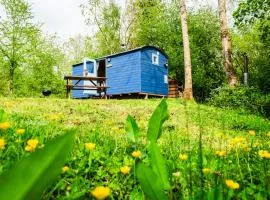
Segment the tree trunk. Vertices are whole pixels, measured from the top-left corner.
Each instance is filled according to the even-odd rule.
[[[9,71],[9,79],[8,84],[9,94],[11,95],[13,94],[14,84],[14,73],[15,69],[16,65],[15,67],[15,62],[13,61],[11,61],[11,63]]]
[[[228,25],[227,14],[226,4],[226,0],[218,0],[219,8],[220,29],[221,33],[222,48],[223,60],[224,70],[226,74],[228,81],[228,82],[230,86],[233,86],[237,85],[238,82],[235,70],[234,69],[232,63],[232,44],[231,39],[229,35]]]
[[[188,33],[187,14],[185,2],[185,0],[180,0],[180,10],[181,20],[182,32],[184,51],[184,55],[185,73],[185,77],[184,94],[184,98],[187,99],[193,99],[192,80],[192,69],[190,52],[189,37]]]

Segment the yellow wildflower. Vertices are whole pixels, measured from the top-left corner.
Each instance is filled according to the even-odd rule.
[[[18,135],[21,135],[25,133],[25,129],[17,129],[16,132]]]
[[[265,158],[269,159],[270,157],[270,153],[266,150],[260,150],[258,153],[261,158]]]
[[[270,137],[270,133],[269,131],[266,135],[269,137]]]
[[[5,140],[1,138],[0,139],[0,149],[4,149],[5,147]]]
[[[223,150],[219,151],[220,150],[216,151],[216,155],[220,157],[222,157],[226,155],[226,151]]]
[[[132,151],[132,156],[136,158],[139,158],[141,156],[141,152],[139,151],[134,151],[133,153]]]
[[[249,135],[254,136],[256,135],[256,132],[254,130],[250,130],[249,133]]]
[[[106,199],[110,194],[110,189],[107,187],[101,186],[96,187],[92,192],[91,190],[91,193],[96,199],[101,200]]]
[[[239,189],[240,185],[236,182],[235,182],[232,180],[229,179],[225,181],[225,182],[227,186],[228,187],[235,190],[235,189]]]
[[[69,171],[71,169],[67,166],[64,166],[62,169],[63,174],[64,173]]]
[[[204,174],[208,174],[211,170],[210,168],[203,168],[202,171]]]
[[[11,126],[9,122],[2,122],[4,123],[0,123],[0,130],[6,130],[10,128]]]
[[[242,143],[246,142],[246,139],[243,137],[236,137],[232,139],[231,144],[233,146],[235,146]]]
[[[27,141],[27,146],[25,148],[26,151],[30,151],[31,152],[35,150],[39,142],[37,139],[31,139]]]
[[[180,154],[179,157],[180,160],[184,161],[188,159],[188,155],[186,154]]]
[[[125,175],[128,174],[129,174],[129,173],[131,169],[129,166],[125,166],[120,168],[121,173]]]
[[[84,145],[87,150],[92,150],[96,149],[96,144],[94,143],[85,143]]]

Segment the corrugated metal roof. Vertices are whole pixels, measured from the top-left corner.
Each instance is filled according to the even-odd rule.
[[[121,52],[105,56],[98,58],[94,59],[97,61],[101,60],[106,58],[113,57],[126,54],[137,51],[147,48],[153,48],[159,51],[164,54],[164,55],[168,60],[168,55],[161,49],[155,46],[147,45],[143,46],[142,46],[134,49]],[[84,63],[82,62],[74,64],[71,66],[75,67]]]
[[[122,52],[109,55],[99,58],[96,59],[97,61],[100,60],[110,57],[113,57],[129,53],[141,50],[147,48],[153,48],[159,51],[164,54],[167,59],[168,57],[168,56],[164,51],[157,47],[149,45],[145,45],[147,46],[143,46],[130,50],[124,51]]]

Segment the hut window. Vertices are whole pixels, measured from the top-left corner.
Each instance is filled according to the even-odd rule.
[[[168,84],[168,76],[166,75],[164,75],[164,83]]]
[[[159,54],[158,53],[156,54],[152,53],[152,64],[157,65],[159,65]]]

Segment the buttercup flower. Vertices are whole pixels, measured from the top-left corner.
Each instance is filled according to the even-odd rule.
[[[270,159],[270,153],[266,150],[260,150],[258,153],[261,158],[265,158]]]
[[[37,139],[31,139],[27,141],[27,146],[25,148],[26,152],[27,151],[33,152],[36,148],[39,142]]]
[[[134,151],[134,153],[133,151],[131,155],[136,158],[139,158],[141,156],[141,152],[139,151]]]
[[[180,160],[184,161],[188,159],[188,155],[186,154],[180,154],[179,157]]]
[[[125,175],[129,173],[131,169],[129,166],[125,166],[120,168],[121,173]]]
[[[11,126],[9,122],[2,122],[4,123],[0,123],[0,130],[3,130],[4,131],[10,128]]]
[[[71,169],[67,166],[64,166],[62,169],[63,174],[64,173],[69,171]]]
[[[17,129],[16,132],[18,135],[21,135],[25,133],[25,129]]]
[[[110,194],[110,189],[107,187],[101,186],[96,187],[92,192],[91,190],[91,193],[96,199],[101,200],[106,199]]]
[[[220,150],[216,151],[216,155],[220,157],[222,157],[226,155],[226,152],[224,150],[218,151]]]
[[[4,149],[5,147],[5,140],[1,138],[0,139],[0,149]]]
[[[227,186],[228,187],[234,190],[237,189],[239,189],[240,185],[236,182],[235,182],[232,180],[229,179],[225,181],[225,182]]]
[[[256,132],[254,130],[250,130],[249,133],[249,135],[254,136],[256,135]]]
[[[208,174],[211,170],[210,168],[203,168],[202,171],[204,174]]]
[[[85,149],[89,150],[93,150],[96,149],[96,144],[92,143],[86,143],[84,144],[85,148]]]

